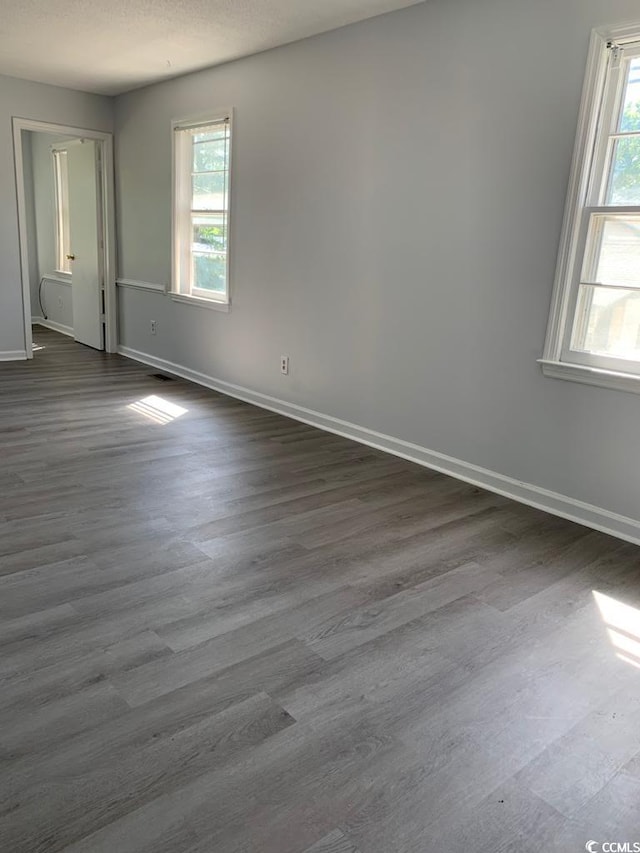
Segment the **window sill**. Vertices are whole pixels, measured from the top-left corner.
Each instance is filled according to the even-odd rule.
[[[537,359],[544,375],[549,377],[634,393],[640,393],[640,375],[614,371],[569,363],[543,359]]]
[[[55,271],[55,272],[43,275],[42,278],[46,281],[50,281],[70,285],[72,284],[72,275],[73,274],[59,271]]]
[[[170,296],[172,300],[183,303],[227,313],[230,311],[230,302],[223,302],[210,299],[205,299],[184,294],[172,292],[171,291]]]

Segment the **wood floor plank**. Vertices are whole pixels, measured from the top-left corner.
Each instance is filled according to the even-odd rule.
[[[243,693],[259,684],[269,690],[296,679],[301,673],[319,667],[321,659],[296,640],[291,640],[265,652],[244,659],[228,668],[225,658],[218,660],[207,645],[174,656],[175,664],[157,666],[152,664],[115,675],[113,679],[120,693],[132,707],[142,705],[187,685],[207,678],[222,670],[221,683],[230,683],[233,689]],[[267,681],[266,685],[263,656],[267,654],[279,655],[278,676],[275,680],[268,669],[266,671]]]
[[[60,605],[40,610],[34,607],[33,611],[24,616],[11,618],[0,617],[0,642],[4,651],[12,642],[39,639],[44,639],[52,630],[61,625],[65,625],[77,618],[77,613],[68,602]]]
[[[359,853],[358,849],[351,842],[344,834],[341,830],[337,829],[328,834],[303,852],[306,853]]]
[[[191,618],[173,622],[157,631],[163,639],[176,653],[205,644],[217,661],[224,660],[230,654],[240,659],[289,639],[294,639],[300,634],[310,631],[338,613],[348,614],[355,607],[371,599],[370,591],[364,587],[358,588],[345,586],[264,617],[230,631],[223,631],[224,623],[217,623],[211,619],[210,611],[204,611]]]
[[[525,768],[519,775],[518,780],[565,816],[572,818],[615,777],[625,765],[637,758],[640,751],[640,696],[632,690],[634,684],[628,683],[624,690],[607,696],[604,703],[585,717],[565,735],[556,741]]]
[[[585,848],[586,840],[604,840],[624,843],[638,841],[638,802],[640,802],[640,778],[623,769],[570,820],[565,821],[564,825],[559,827],[554,837],[547,843],[547,849],[557,853],[563,853],[570,850]]]
[[[389,595],[381,601],[351,609],[349,613],[338,618],[333,617],[315,629],[306,630],[302,638],[312,649],[326,659],[338,656],[367,641],[387,633],[405,622],[409,622],[480,589],[495,577],[494,573],[483,571],[476,563],[470,563],[405,590]]]
[[[80,655],[61,655],[59,659],[48,665],[25,673],[20,669],[10,676],[4,676],[3,689],[0,695],[0,726],[4,718],[9,721],[19,707],[35,708],[66,697],[109,679],[115,673],[121,673],[173,654],[171,650],[154,631],[145,630],[106,646],[95,649],[92,653],[87,651]]]
[[[14,709],[9,721],[8,715],[4,715],[0,732],[0,755],[12,761],[30,751],[36,752],[45,746],[49,748],[59,741],[71,737],[87,728],[92,728],[101,722],[118,716],[128,711],[128,706],[116,689],[107,680],[102,680],[96,684],[86,686],[74,693],[41,704],[29,703],[28,712],[18,715]]]
[[[35,851],[57,851],[115,821],[132,810],[132,803],[137,807],[183,785],[232,759],[295,721],[264,693],[260,693],[217,714],[211,715],[192,725],[170,733],[155,732],[134,750],[119,751],[117,755],[118,771],[112,773],[110,765],[117,757],[111,752],[106,763],[83,763],[70,778],[37,783],[21,791],[18,799],[4,806],[8,811],[8,817],[0,821],[0,835],[15,853],[31,853]],[[17,828],[16,811],[31,831],[12,834]]]

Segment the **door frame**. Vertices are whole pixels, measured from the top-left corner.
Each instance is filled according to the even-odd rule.
[[[65,135],[95,140],[99,148],[101,159],[100,181],[101,193],[101,206],[100,217],[102,232],[102,261],[104,274],[105,336],[105,351],[112,353],[117,352],[118,341],[117,331],[115,209],[113,135],[110,133],[22,118],[13,116],[14,159],[18,210],[18,221],[24,321],[24,337],[27,360],[33,358],[33,347],[31,321],[30,267],[29,262],[27,217],[26,213],[25,182],[22,141],[22,133],[26,131]]]

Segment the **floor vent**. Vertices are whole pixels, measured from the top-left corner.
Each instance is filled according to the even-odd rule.
[[[149,375],[153,378],[163,382],[172,381],[174,380],[174,377],[169,376],[159,373]]]

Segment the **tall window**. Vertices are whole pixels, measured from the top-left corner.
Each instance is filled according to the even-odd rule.
[[[55,231],[56,271],[70,274],[72,271],[69,257],[70,251],[69,204],[69,196],[67,158],[67,151],[63,149],[56,149],[52,150],[53,161],[55,196]]]
[[[229,302],[229,211],[230,189],[231,117],[226,115],[219,118],[196,122],[174,124],[174,224],[173,245],[174,271],[173,292],[184,297],[225,304]]]
[[[640,391],[640,223],[640,25],[635,32],[627,30],[619,39],[594,35],[584,96],[551,318],[543,367],[547,373],[597,384],[615,384],[622,387],[619,377],[613,382],[607,381],[607,374],[628,374],[627,388]]]

